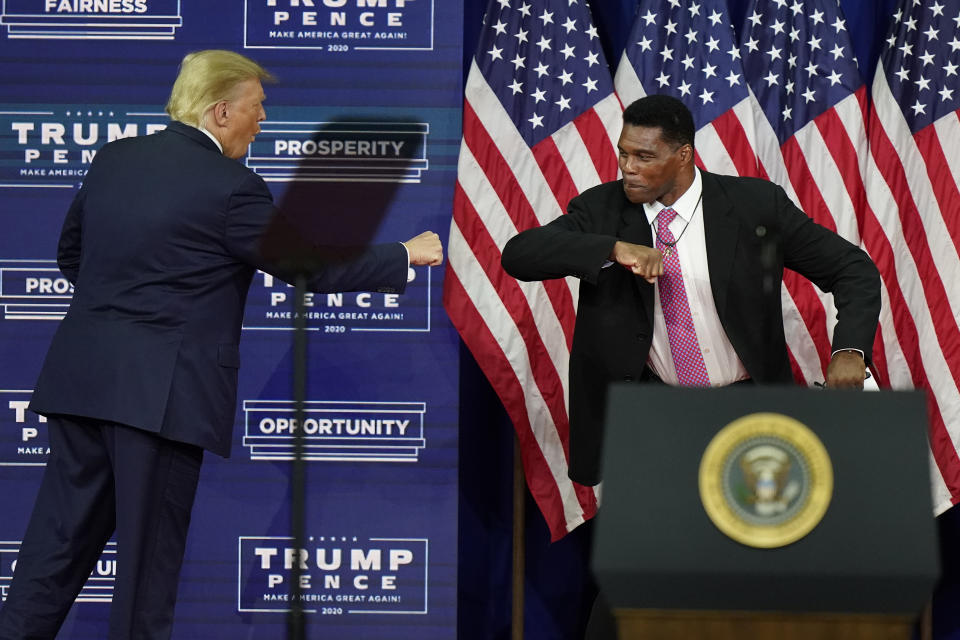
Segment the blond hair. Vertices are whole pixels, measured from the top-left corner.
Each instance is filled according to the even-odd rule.
[[[204,113],[219,101],[231,99],[236,86],[246,80],[257,79],[269,82],[275,80],[271,74],[253,60],[231,51],[214,49],[189,53],[182,60],[179,73],[173,85],[169,99],[165,109],[172,119],[194,126],[199,126]]]

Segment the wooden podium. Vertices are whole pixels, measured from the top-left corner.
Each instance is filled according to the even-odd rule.
[[[648,385],[614,385],[609,396],[604,449],[602,502],[594,544],[592,568],[616,616],[621,640],[691,638],[745,640],[753,638],[801,639],[911,638],[913,623],[930,597],[938,572],[938,557],[930,491],[925,399],[919,392],[858,392],[739,386],[722,389],[682,389]],[[786,545],[761,548],[733,540],[707,512],[702,496],[701,463],[709,445],[724,427],[760,416],[780,416],[813,432],[828,455],[833,474],[828,506],[809,533]],[[813,468],[799,445],[759,435],[733,442],[728,462],[715,467],[732,480],[723,498],[738,503],[752,530],[765,530],[769,524],[750,510],[758,508],[742,458],[750,455],[754,437],[797,454],[779,480],[793,487],[793,507],[802,515],[803,484]],[[781,520],[770,527],[790,527],[798,517],[785,507]]]

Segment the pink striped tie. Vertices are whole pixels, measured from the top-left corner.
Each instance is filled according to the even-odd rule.
[[[664,208],[657,216],[657,233],[656,248],[665,253],[664,262],[664,274],[658,278],[658,284],[662,309],[666,325],[671,352],[680,385],[706,387],[711,385],[704,362],[693,322],[687,297],[674,236],[669,229],[669,225],[678,213],[671,208]]]

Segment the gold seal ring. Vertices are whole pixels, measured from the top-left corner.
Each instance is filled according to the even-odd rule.
[[[773,412],[748,414],[728,424],[717,433],[706,448],[699,469],[699,486],[701,501],[710,520],[727,536],[745,545],[760,548],[775,548],[790,544],[805,536],[819,524],[828,509],[833,491],[833,469],[827,450],[812,430],[794,418]]]

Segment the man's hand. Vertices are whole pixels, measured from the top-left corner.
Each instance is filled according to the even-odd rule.
[[[403,243],[409,252],[410,264],[413,266],[437,266],[441,264],[443,260],[443,251],[442,244],[437,234],[431,231],[426,231]]]
[[[663,274],[663,255],[659,250],[647,246],[634,244],[617,240],[610,254],[609,259],[629,269],[636,275],[642,276],[649,283],[655,283],[657,278]]]
[[[866,375],[866,369],[864,359],[858,352],[850,350],[842,350],[834,354],[828,366],[826,378],[825,387],[843,389],[862,389]]]

